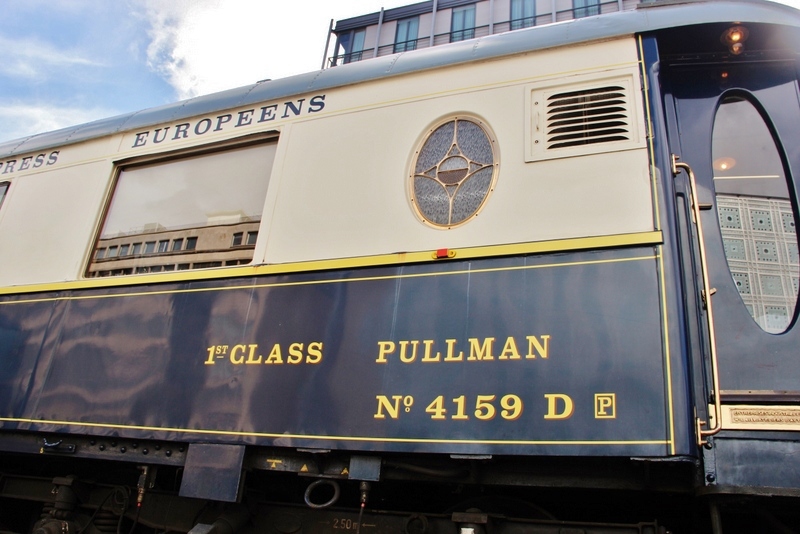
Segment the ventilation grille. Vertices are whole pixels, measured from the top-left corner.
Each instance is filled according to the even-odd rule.
[[[596,144],[632,140],[628,98],[626,88],[620,85],[611,85],[604,87],[558,93],[548,97],[546,105],[546,146],[548,150]]]

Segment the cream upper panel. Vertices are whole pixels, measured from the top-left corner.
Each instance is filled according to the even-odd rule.
[[[325,117],[293,123],[285,138],[273,214],[264,215],[262,230],[268,234],[264,262],[278,263],[428,250],[527,242],[650,231],[654,226],[648,160],[645,146],[641,95],[635,95],[634,124],[639,141],[620,151],[526,162],[526,129],[534,127],[527,103],[533,90],[549,84],[569,89],[569,84],[627,73],[633,80],[633,91],[640,92],[634,39],[539,53],[418,74],[330,92],[327,98],[345,112],[330,112]],[[500,164],[495,189],[476,218],[456,228],[442,230],[424,224],[415,213],[410,200],[409,171],[413,155],[426,131],[446,116],[472,116],[488,125],[496,138]]]
[[[641,124],[637,125],[640,142],[627,145],[625,150],[572,157],[537,158],[532,147],[536,92],[627,74],[639,93],[636,52],[633,38],[524,55],[403,76],[302,95],[124,133],[55,149],[59,154],[53,165],[9,172],[12,185],[0,212],[0,254],[8,260],[0,268],[1,285],[20,285],[80,279],[84,272],[113,182],[115,162],[268,132],[280,135],[253,259],[255,263],[273,264],[385,254],[642,232],[654,229],[648,163]],[[422,222],[412,206],[409,174],[414,154],[427,131],[443,119],[458,115],[482,120],[495,138],[499,165],[495,188],[476,218],[456,228],[440,230]],[[632,114],[642,123],[641,94]]]
[[[0,256],[4,260],[0,266],[0,286],[10,286],[73,280],[79,278],[86,267],[86,262],[114,172],[113,158],[109,156],[117,149],[119,139],[115,136],[45,150],[8,159],[15,161],[12,173],[0,174],[0,181],[9,180],[10,187],[0,210]],[[39,154],[44,155],[42,165],[36,166]]]
[[[7,286],[73,280],[83,271],[113,167],[110,161],[96,161],[81,163],[21,176],[13,181],[1,210],[0,225],[0,256],[4,260],[0,265],[0,284]]]

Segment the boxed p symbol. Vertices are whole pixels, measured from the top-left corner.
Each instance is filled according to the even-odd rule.
[[[616,418],[616,401],[614,393],[599,393],[595,395],[594,405],[595,403],[595,418],[600,419],[611,419]]]

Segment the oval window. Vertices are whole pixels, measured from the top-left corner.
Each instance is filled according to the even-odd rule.
[[[760,113],[750,101],[739,96],[724,99],[715,116],[712,144],[712,155],[717,211],[728,267],[744,304],[756,323],[766,332],[777,333],[785,331],[791,323],[798,298],[798,250],[795,215],[779,150],[768,127]]]
[[[428,132],[415,155],[410,176],[411,201],[416,211],[423,221],[435,227],[448,229],[466,222],[477,215],[494,187],[498,165],[494,138],[484,124],[476,119],[460,117],[454,117],[439,124]]]

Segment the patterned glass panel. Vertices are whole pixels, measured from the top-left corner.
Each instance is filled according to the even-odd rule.
[[[748,101],[742,98],[730,98],[723,101],[715,118],[712,152],[717,209],[727,262],[734,281],[747,310],[761,328],[770,333],[780,333],[787,329],[793,317],[798,297],[798,279],[800,275],[797,250],[796,219],[781,158],[769,129],[757,109]]]
[[[435,127],[423,142],[417,153],[413,166],[411,185],[412,202],[422,219],[433,226],[449,228],[467,221],[478,213],[492,190],[496,176],[497,163],[494,148],[494,141],[479,122],[462,118],[455,118]]]

